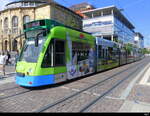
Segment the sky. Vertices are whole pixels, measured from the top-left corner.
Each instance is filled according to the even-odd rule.
[[[150,5],[150,0],[54,0],[64,6],[69,7],[72,5],[77,4],[84,2],[86,2],[93,5],[97,8],[109,6],[114,5],[118,8],[121,9],[123,9],[122,13],[126,16],[129,21],[134,25],[135,29],[136,32],[140,32],[144,37],[144,43],[145,47],[150,47]],[[0,0],[0,9],[3,9],[4,5],[12,1],[17,1],[15,0]]]

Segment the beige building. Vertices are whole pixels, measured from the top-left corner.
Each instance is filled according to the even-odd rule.
[[[16,38],[18,36],[22,34],[23,34],[23,24],[30,21],[41,19],[52,19],[57,21],[68,26],[70,26],[78,29],[82,29],[82,17],[74,13],[74,12],[67,8],[57,3],[53,2],[45,2],[51,0],[18,0],[20,1],[12,2],[6,5],[4,10],[0,11],[0,51],[7,51],[5,50],[12,51],[16,51],[17,49],[20,50],[23,45],[24,40],[24,36]]]

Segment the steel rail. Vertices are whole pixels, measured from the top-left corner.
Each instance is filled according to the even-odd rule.
[[[1,100],[14,97],[20,95],[27,93],[33,90],[28,90],[26,91],[25,91],[12,95],[0,98],[0,100]]]
[[[53,103],[47,104],[49,105],[44,106],[37,110],[35,112],[39,113],[51,108],[57,105],[58,104],[59,104],[73,97],[78,95],[83,92],[96,86],[114,77],[120,74],[133,68],[134,67],[139,65],[140,64],[141,64],[141,62],[137,64],[136,64],[124,70],[112,75],[113,76],[110,76],[107,78],[92,85],[86,88],[82,89],[82,90],[72,94],[73,95],[66,96],[68,97],[61,98],[55,102]]]
[[[1,90],[0,91],[1,92],[3,92],[7,90],[12,90],[13,89],[20,88],[20,86],[16,86],[14,87],[8,88]]]
[[[95,104],[96,104],[97,100],[98,101],[108,94],[122,83],[129,78],[134,74],[135,74],[135,71],[136,72],[142,69],[143,67],[146,63],[143,64],[138,67],[128,75],[117,83],[112,87],[106,91],[101,95],[93,100],[82,108],[80,111],[80,112],[84,112],[89,110],[89,108]],[[145,71],[143,73],[149,68],[148,66]],[[134,72],[134,73],[133,73],[133,72]]]

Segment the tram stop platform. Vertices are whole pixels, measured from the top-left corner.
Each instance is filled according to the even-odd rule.
[[[144,69],[140,71],[138,75],[130,82],[128,86],[124,91],[121,96],[122,97],[120,98],[125,100],[123,104],[119,110],[119,112],[150,112],[150,62]]]

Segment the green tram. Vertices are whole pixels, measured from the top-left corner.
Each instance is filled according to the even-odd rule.
[[[104,39],[95,37],[88,33],[67,27],[53,20],[46,19],[44,20],[38,20],[34,21],[24,24],[25,42],[16,65],[16,83],[21,86],[31,87],[35,87],[53,84],[59,83],[65,81],[94,73],[98,71],[102,71],[108,69],[127,63],[127,57],[129,56],[123,57],[124,53],[122,53],[118,44]]]
[[[22,86],[34,87],[39,86],[57,83],[78,77],[93,73],[95,72],[94,59],[95,47],[95,38],[91,35],[87,33],[75,30],[72,29],[64,26],[52,20],[37,20],[39,21],[30,22],[24,25],[24,29],[25,35],[26,40],[18,60],[16,67],[16,83]]]

